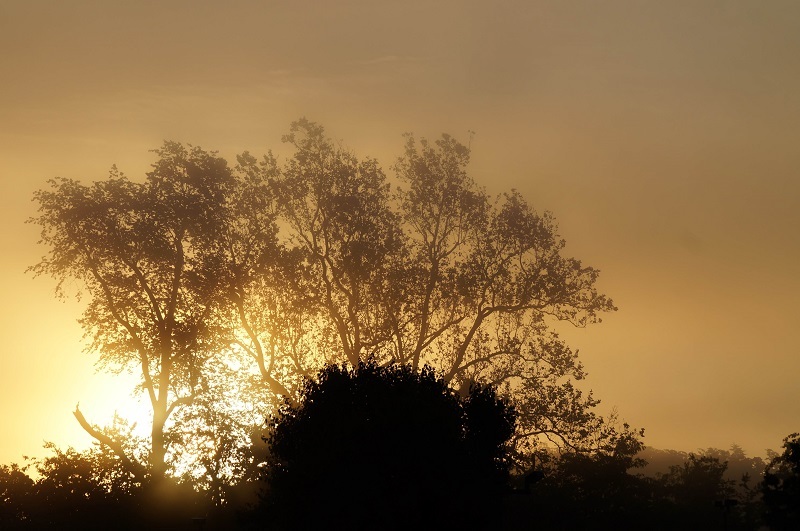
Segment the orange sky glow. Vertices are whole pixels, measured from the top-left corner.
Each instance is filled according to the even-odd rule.
[[[23,273],[43,255],[36,228],[23,222],[35,213],[32,194],[54,176],[99,180],[114,163],[130,177],[141,177],[155,158],[149,151],[169,139],[217,150],[230,161],[241,151],[276,150],[291,121],[306,115],[361,156],[376,156],[387,173],[402,149],[404,132],[433,138],[445,131],[466,142],[473,130],[471,175],[492,194],[517,188],[537,210],[554,212],[569,254],[602,271],[598,286],[620,308],[598,325],[561,332],[580,353],[589,375],[584,385],[633,426],[646,428],[645,444],[686,451],[739,444],[752,456],[780,446],[783,436],[800,430],[800,148],[800,3],[792,1],[511,1],[302,2],[72,2],[11,0],[0,3],[0,285],[5,301],[0,310],[4,341],[0,355],[1,463],[41,454],[43,440],[84,448],[92,442],[70,414],[77,402],[91,421],[108,420],[115,409],[128,416],[141,415],[129,396],[134,377],[95,374],[92,353],[82,353],[79,302],[54,300],[54,281]]]

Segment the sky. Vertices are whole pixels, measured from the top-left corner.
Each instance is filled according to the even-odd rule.
[[[471,175],[493,195],[515,188],[538,210],[554,213],[569,254],[602,271],[598,286],[620,308],[598,325],[560,331],[579,352],[589,374],[584,386],[634,427],[645,427],[647,445],[686,451],[739,444],[752,456],[780,447],[783,437],[800,429],[800,211],[800,3],[791,0],[559,1],[239,1],[143,1],[133,2],[0,0],[0,291],[5,299],[0,318],[4,340],[0,356],[0,464],[21,460],[22,455],[41,455],[44,440],[84,448],[92,442],[70,414],[78,401],[90,422],[106,422],[114,410],[137,415],[129,393],[134,378],[94,373],[94,355],[83,351],[79,301],[56,301],[53,280],[24,273],[45,254],[35,227],[24,222],[36,212],[31,195],[55,175],[92,181],[104,179],[113,163],[132,178],[142,177],[155,158],[150,151],[169,139],[213,149],[230,160],[245,149],[257,154],[277,148],[292,121],[303,116],[323,124],[330,135],[363,156],[376,156],[387,171],[402,149],[405,131],[433,139],[445,131],[466,142],[473,130]]]

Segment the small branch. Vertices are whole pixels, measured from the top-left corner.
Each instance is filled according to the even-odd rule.
[[[192,404],[194,398],[194,394],[191,395],[180,397],[171,403],[167,409],[165,416],[165,418],[169,418],[169,417],[176,408],[180,406],[184,406]]]
[[[143,481],[145,478],[145,468],[139,463],[132,461],[126,454],[121,444],[89,424],[80,410],[77,404],[73,414],[83,429],[96,440],[110,448],[120,459],[124,467],[135,476],[138,480]]]

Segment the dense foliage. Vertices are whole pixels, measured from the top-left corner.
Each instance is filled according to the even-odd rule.
[[[496,516],[507,479],[509,463],[505,446],[514,432],[515,410],[496,397],[492,388],[475,386],[466,398],[462,398],[427,366],[416,372],[407,365],[378,366],[373,360],[352,367],[332,365],[322,370],[316,379],[306,381],[297,402],[287,402],[270,422],[267,507],[265,515],[273,524],[285,529],[400,529],[425,528],[456,529],[465,526],[490,527],[490,519]]]

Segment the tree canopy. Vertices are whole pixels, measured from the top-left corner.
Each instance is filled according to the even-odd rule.
[[[149,454],[142,459],[126,451],[124,441],[89,422],[77,408],[74,415],[91,435],[112,449],[131,472],[142,478],[186,473],[214,485],[231,481],[257,459],[248,450],[254,425],[287,397],[296,397],[306,378],[328,363],[397,363],[418,371],[427,364],[442,374],[446,384],[466,394],[474,383],[491,384],[512,401],[519,415],[513,441],[520,462],[548,444],[579,452],[614,449],[621,434],[593,410],[599,401],[575,384],[586,375],[577,355],[553,330],[558,320],[582,327],[599,321],[602,313],[615,310],[612,301],[597,290],[598,271],[566,255],[552,214],[538,214],[516,190],[492,198],[467,174],[470,149],[447,134],[434,142],[409,136],[389,178],[376,159],[362,158],[328,138],[320,125],[301,118],[283,139],[293,152],[282,162],[269,151],[261,160],[245,151],[232,167],[216,153],[170,141],[154,152],[157,160],[144,180],[132,180],[113,167],[108,178],[88,185],[69,179],[56,179],[35,194],[40,213],[30,221],[40,225],[47,253],[31,271],[56,277],[60,295],[73,286],[88,299],[81,322],[102,367],[112,371],[135,371],[153,410]],[[219,438],[222,429],[234,436]]]
[[[49,273],[58,279],[57,294],[62,295],[65,282],[78,280],[89,297],[81,323],[91,342],[90,349],[99,352],[100,365],[114,371],[137,367],[153,412],[149,465],[153,475],[162,476],[166,471],[165,425],[175,410],[194,401],[208,356],[225,347],[225,337],[215,332],[212,317],[220,281],[209,268],[208,250],[218,244],[229,220],[228,204],[237,184],[225,161],[198,148],[190,148],[168,141],[156,152],[158,160],[144,182],[133,182],[113,167],[108,179],[87,186],[68,179],[50,180],[51,189],[36,192],[40,215],[34,221],[42,226],[42,242],[48,246],[50,253],[31,269],[37,274]],[[75,416],[96,438],[116,449],[123,460],[129,462],[120,442],[98,434],[76,407]],[[130,464],[131,470],[142,475],[140,467]]]

